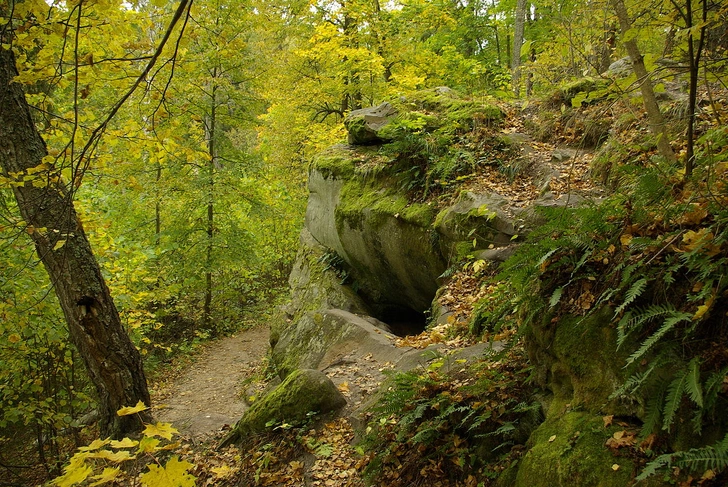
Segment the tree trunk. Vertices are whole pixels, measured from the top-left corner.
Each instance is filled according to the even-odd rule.
[[[677,162],[676,156],[670,145],[665,123],[654,93],[650,77],[634,37],[624,41],[625,46],[633,66],[634,71],[637,77],[647,114],[650,130],[657,139],[658,152],[671,163]],[[622,37],[628,37],[627,32],[631,29],[631,24],[626,7],[623,0],[610,0],[619,21]]]
[[[527,0],[517,0],[517,3],[514,22],[513,51],[511,59],[512,77],[512,82],[515,95],[517,99],[520,95],[521,56],[521,51],[523,43],[525,26],[527,4]]]
[[[702,0],[701,4],[702,8],[702,21],[696,46],[693,33],[694,27],[692,7],[692,0],[686,0],[685,22],[688,33],[689,83],[688,121],[687,132],[685,164],[685,179],[690,178],[694,168],[694,142],[695,136],[694,134],[696,115],[697,89],[700,61],[704,43],[707,20],[707,5],[706,0]]]
[[[98,395],[101,437],[119,438],[141,429],[148,415],[117,416],[116,412],[120,407],[136,405],[139,400],[150,406],[150,400],[140,355],[126,333],[80,222],[73,207],[72,194],[68,192],[52,167],[36,173],[48,152],[45,143],[36,129],[22,87],[11,80],[18,74],[13,52],[0,47],[0,164],[5,177],[21,181],[13,190],[21,215],[34,242],[36,250],[48,273],[68,324],[71,339],[83,358]],[[23,176],[34,173],[37,186],[31,181],[24,181]]]
[[[207,223],[206,231],[207,235],[205,265],[205,292],[203,308],[203,322],[206,330],[210,330],[212,325],[212,311],[213,277],[212,273],[213,261],[214,228],[215,172],[217,161],[216,133],[217,127],[216,111],[217,105],[217,68],[214,68],[212,74],[212,80],[210,112],[208,126],[208,153],[209,157],[207,178]]]

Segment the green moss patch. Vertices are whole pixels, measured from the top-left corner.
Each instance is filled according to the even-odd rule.
[[[631,485],[636,467],[630,459],[616,456],[604,444],[620,428],[615,426],[605,428],[601,417],[581,412],[570,412],[559,418],[546,421],[533,433],[529,441],[532,446],[522,460],[516,478],[515,487],[573,487],[623,487]]]

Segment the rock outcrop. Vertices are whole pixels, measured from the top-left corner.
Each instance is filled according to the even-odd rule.
[[[287,422],[292,424],[304,421],[312,413],[327,413],[338,410],[346,404],[346,400],[327,376],[318,370],[310,369],[299,369],[294,371],[279,385],[245,412],[228,436],[221,442],[220,447],[240,442],[250,435],[263,432],[270,424]]]

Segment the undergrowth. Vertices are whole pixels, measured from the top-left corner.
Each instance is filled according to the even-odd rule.
[[[496,279],[502,299],[481,300],[476,309],[472,330],[478,334],[505,326],[517,327],[521,332],[548,316],[552,324],[564,315],[590,316],[607,308],[611,311],[611,323],[618,331],[617,349],[628,352],[625,365],[636,371],[611,396],[643,404],[641,439],[655,434],[664,454],[653,457],[639,478],[645,478],[671,466],[699,474],[724,470],[728,465],[728,425],[722,412],[728,404],[728,322],[728,186],[725,181],[728,169],[728,129],[721,127],[708,131],[698,142],[697,172],[692,181],[684,182],[681,170],[655,160],[615,166],[613,177],[620,181],[617,191],[600,203],[573,209],[543,209],[546,224],[530,235],[529,240],[503,267]]]
[[[540,405],[532,400],[532,387],[528,386],[529,369],[526,365],[524,351],[515,347],[497,360],[493,357],[472,365],[446,356],[433,361],[429,366],[393,376],[373,412],[362,447],[366,454],[364,476],[373,484],[393,486],[433,485],[440,480],[462,485],[475,479],[494,479],[519,452],[532,430],[540,421]]]

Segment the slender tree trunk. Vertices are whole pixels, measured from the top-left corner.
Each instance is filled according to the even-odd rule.
[[[150,400],[140,355],[126,333],[73,205],[72,196],[66,189],[55,171],[52,167],[36,174],[42,184],[34,185],[29,181],[12,188],[22,217],[27,224],[38,254],[48,273],[68,324],[71,339],[83,358],[98,396],[101,435],[117,438],[140,430],[147,415],[116,416],[116,412],[120,407],[136,405],[139,400],[150,406]],[[13,53],[0,47],[0,166],[5,177],[22,181],[23,175],[37,171],[48,153],[45,143],[36,129],[21,86],[11,80],[18,74]]]
[[[514,92],[517,99],[520,95],[521,57],[521,50],[523,45],[527,4],[527,0],[517,0],[514,23],[513,50],[511,59],[512,77],[512,81]]]
[[[663,157],[672,163],[678,162],[676,156],[670,145],[665,123],[654,93],[650,77],[645,66],[643,58],[633,36],[624,42],[633,66],[634,71],[640,84],[640,88],[647,114],[650,130],[657,139],[658,150]],[[625,37],[632,26],[623,0],[610,0],[619,21],[622,36]]]
[[[686,9],[685,16],[688,38],[689,80],[688,119],[685,164],[685,179],[689,178],[692,174],[694,166],[694,130],[696,114],[697,90],[700,61],[704,43],[707,20],[707,7],[706,0],[702,0],[702,26],[699,31],[699,36],[696,47],[693,32],[693,21],[692,0],[685,0]]]
[[[205,293],[203,309],[203,322],[206,329],[210,329],[212,320],[211,314],[213,287],[213,277],[212,273],[213,263],[214,214],[214,204],[215,166],[217,162],[216,131],[216,106],[217,102],[216,98],[217,86],[213,85],[211,92],[211,107],[209,124],[208,128],[209,132],[208,137],[208,150],[209,154],[207,190],[207,240],[205,270]],[[216,83],[217,70],[213,70],[213,83]]]
[[[161,183],[162,175],[162,166],[158,159],[156,165],[156,176],[155,181],[156,185],[155,192],[156,193],[155,200],[155,245],[159,247],[161,240],[161,192],[159,188]]]

